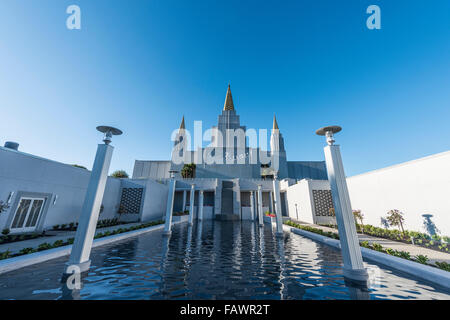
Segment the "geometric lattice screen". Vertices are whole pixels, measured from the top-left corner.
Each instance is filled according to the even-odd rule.
[[[121,199],[120,204],[120,209],[121,213],[139,214],[140,210],[143,191],[143,188],[123,188],[122,191]]]
[[[330,190],[313,190],[313,198],[316,216],[333,216],[333,215],[330,211],[330,209],[334,208],[333,206],[332,195]]]

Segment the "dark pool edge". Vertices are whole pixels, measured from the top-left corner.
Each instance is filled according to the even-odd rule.
[[[367,259],[413,276],[421,280],[423,280],[436,285],[447,290],[450,290],[450,274],[449,272],[415,262],[365,248],[361,248],[362,257]],[[310,239],[330,246],[340,250],[340,244],[339,240],[333,239],[307,231],[284,225],[283,226],[283,230],[290,232],[306,237]]]
[[[61,247],[47,250],[11,258],[0,261],[0,275],[12,271],[36,264],[69,255],[71,252],[72,245],[69,245]],[[164,228],[164,224],[153,226],[146,228],[140,229],[109,236],[97,239],[94,239],[93,248],[140,235],[149,232],[158,230]],[[185,222],[187,222],[188,218],[187,216],[180,216],[178,217],[174,217],[173,225]]]

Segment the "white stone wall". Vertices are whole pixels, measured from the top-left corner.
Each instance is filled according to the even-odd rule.
[[[359,175],[347,178],[348,188],[353,209],[361,209],[365,218],[365,222],[380,227],[380,218],[385,217],[387,212],[392,209],[397,209],[405,213],[405,228],[411,230],[424,231],[422,214],[433,214],[432,220],[444,235],[450,235],[450,151],[438,154]]]
[[[6,201],[10,193],[14,192],[9,209],[0,214],[0,229],[9,228],[21,193],[45,195],[46,205],[38,221],[36,231],[48,229],[57,224],[65,224],[78,221],[91,172],[85,169],[78,168],[65,164],[0,147],[0,200]],[[103,202],[104,209],[99,218],[103,219],[115,217],[120,199],[121,180],[109,177],[107,181]]]
[[[288,207],[288,211],[289,217],[308,223],[325,224],[330,224],[335,223],[334,217],[322,216],[316,216],[314,205],[312,190],[331,190],[328,181],[324,180],[315,180],[303,179],[297,183],[286,188],[286,192]]]

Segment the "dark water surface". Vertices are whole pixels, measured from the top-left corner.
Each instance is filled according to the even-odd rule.
[[[263,230],[251,222],[222,222],[206,221],[189,228],[185,223],[174,226],[171,238],[162,237],[162,231],[156,231],[93,249],[91,270],[83,279],[82,289],[76,293],[63,290],[60,281],[68,256],[24,268],[0,275],[0,299],[228,299],[450,299],[449,293],[406,275],[365,262],[371,271],[371,285],[367,290],[356,288],[345,283],[342,273],[342,259],[339,251],[292,233],[285,233],[283,238],[277,238],[267,224]]]

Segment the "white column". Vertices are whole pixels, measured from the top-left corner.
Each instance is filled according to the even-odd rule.
[[[183,199],[182,210],[183,214],[186,209],[186,206],[187,192],[185,189],[183,192]]]
[[[251,220],[256,220],[255,212],[254,199],[254,193],[252,190],[250,193],[250,198],[251,214]]]
[[[282,236],[283,234],[282,218],[281,203],[280,186],[279,181],[276,176],[273,182],[273,188],[275,204],[276,225],[277,232],[276,230],[277,237],[278,236]]]
[[[202,190],[200,190],[199,198],[199,202],[198,207],[199,205],[198,212],[198,220],[203,220],[203,211],[204,195],[204,191]]]
[[[324,150],[328,175],[328,179],[330,183],[338,228],[344,265],[344,276],[352,280],[360,282],[365,282],[368,278],[368,274],[364,267],[353,214],[347,187],[346,179],[340,153],[339,146],[331,144],[325,147]]]
[[[271,190],[269,193],[269,209],[270,213],[275,213],[275,210],[273,206],[274,200],[273,196],[273,192]]]
[[[107,179],[108,173],[114,147],[107,144],[99,144],[85,197],[74,242],[69,260],[67,264],[68,268],[66,273],[73,273],[71,266],[78,266],[81,272],[87,271],[90,266],[90,254],[99,214]]]
[[[195,185],[193,184],[191,185],[190,198],[190,204],[189,219],[188,221],[189,225],[193,225],[194,208],[195,192]]]
[[[163,235],[170,235],[171,233],[172,218],[173,214],[173,209],[175,194],[176,184],[176,180],[172,179],[170,182],[168,196],[166,209],[165,224]]]
[[[262,210],[263,212],[262,195],[262,186],[260,185],[258,185],[258,215],[259,225],[262,226],[263,226],[263,215]]]

